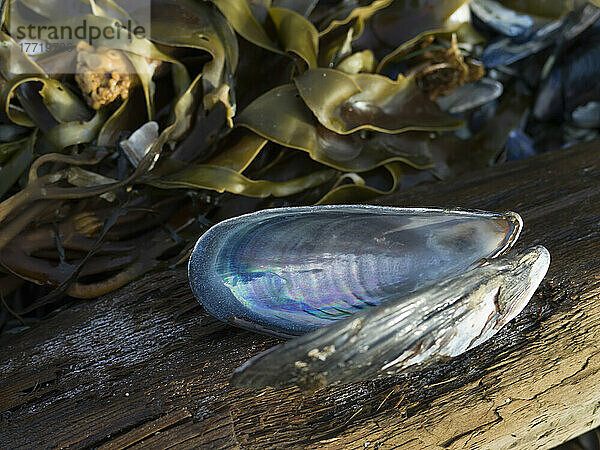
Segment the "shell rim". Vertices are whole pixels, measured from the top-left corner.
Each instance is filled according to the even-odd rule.
[[[497,251],[492,257],[492,259],[504,253],[512,247],[519,237],[523,227],[523,222],[522,218],[518,213],[509,210],[498,212],[493,212],[485,210],[456,207],[401,207],[381,205],[357,204],[341,204],[337,205],[326,205],[298,206],[269,208],[243,214],[223,220],[210,227],[206,232],[201,235],[194,246],[192,252],[196,250],[201,240],[209,233],[218,227],[227,225],[231,222],[244,218],[249,218],[267,213],[286,212],[297,212],[304,213],[316,210],[323,210],[343,208],[352,208],[368,210],[390,210],[406,212],[425,213],[431,213],[440,212],[449,214],[466,215],[475,214],[485,216],[506,216],[515,225],[515,229],[507,238],[506,244]],[[189,263],[191,257],[188,261],[188,276],[189,274]]]

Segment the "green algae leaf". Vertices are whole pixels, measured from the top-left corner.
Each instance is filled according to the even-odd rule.
[[[188,132],[194,121],[194,113],[197,109],[200,98],[199,93],[201,89],[200,82],[203,74],[199,74],[176,101],[172,110],[172,116],[167,127],[160,133],[158,138],[152,145],[148,151],[132,177],[136,178],[150,171],[162,153],[163,147],[167,144],[172,147]]]
[[[276,7],[268,8],[269,24],[261,24],[254,15],[246,0],[212,0],[217,7],[237,33],[253,44],[265,49],[279,54],[290,53],[300,57],[310,67],[317,67],[318,43],[318,33],[313,24],[299,13],[291,9]],[[268,35],[265,28],[270,25],[277,36],[278,43]]]
[[[121,21],[131,20],[131,18],[125,10],[115,2],[111,0],[80,0],[78,7],[78,11],[115,18]],[[24,5],[41,16],[50,19],[60,18],[64,16],[66,3],[62,0],[17,0]]]
[[[59,81],[51,78],[45,73],[43,69],[22,52],[20,46],[9,36],[0,30],[0,72],[7,81],[2,87],[1,93],[2,109],[13,123],[23,126],[31,127],[45,115],[44,107],[58,123],[76,120],[86,120],[90,118],[91,114],[81,99]],[[41,90],[30,89],[26,92],[18,90],[19,87],[29,83],[41,83]],[[21,101],[25,111],[19,111],[9,103],[14,96]],[[37,94],[38,90],[42,102],[32,102],[26,95]]]
[[[232,27],[218,11],[208,3],[200,2],[161,0],[152,6],[154,12],[151,29],[152,40],[161,44],[173,47],[193,48],[207,52],[212,56],[212,60],[204,65],[202,70],[205,95],[221,86],[236,70],[239,57],[238,43]],[[173,26],[174,22],[178,26]]]
[[[284,181],[253,180],[246,177],[238,172],[227,167],[206,165],[195,165],[191,164],[171,175],[163,176],[153,179],[149,179],[145,182],[156,187],[168,189],[184,188],[189,189],[208,189],[220,192],[229,192],[250,197],[263,198],[271,196],[282,197],[292,195],[322,184],[332,179],[337,172],[330,169],[316,171],[308,175]]]
[[[205,163],[208,165],[226,168],[242,173],[258,155],[267,142],[265,138],[259,136],[247,130],[240,129],[241,135],[234,142],[230,144],[226,141],[225,148],[218,152],[210,159]]]
[[[336,16],[343,15],[341,19],[335,18],[329,21],[323,30],[319,34],[323,36],[340,27],[355,21],[355,25],[354,37],[357,38],[362,32],[364,21],[372,17],[376,12],[385,8],[392,4],[394,0],[376,0],[365,6],[357,6],[356,4],[348,6],[343,3],[336,7],[341,8],[341,11],[332,13]]]
[[[272,41],[262,26],[254,16],[246,0],[211,0],[213,2],[237,33],[250,42],[261,47],[277,53],[283,53],[276,43]]]
[[[154,101],[156,89],[153,79],[155,69],[147,59],[139,55],[131,53],[126,55],[128,59],[134,67],[143,89],[146,105],[147,117],[149,121],[153,120],[155,115],[155,103]]]
[[[91,113],[80,99],[57,80],[39,76],[22,76],[16,77],[5,83],[0,91],[0,101],[3,109],[7,116],[13,123],[23,126],[31,126],[36,125],[43,129],[49,129],[56,123],[63,123],[74,121],[89,120]],[[18,110],[10,103],[13,97],[19,99],[24,111]],[[40,89],[35,85],[42,85]]]
[[[336,65],[336,69],[348,74],[356,74],[362,72],[372,73],[376,70],[377,64],[374,54],[371,50],[364,50],[352,54],[342,59],[340,63]]]
[[[281,44],[285,51],[297,55],[305,61],[309,68],[317,68],[318,43],[319,39],[317,30],[309,21],[299,14],[294,11],[283,8],[269,8],[269,15],[275,26]]]
[[[346,74],[340,71],[331,69],[317,69],[307,71],[293,80],[302,98],[323,126],[339,134],[350,134],[362,129],[367,129],[391,133],[399,133],[411,130],[446,130],[460,128],[464,122],[453,118],[442,112],[438,105],[427,98],[417,86],[413,79],[402,77],[395,81],[383,76],[374,74]]]
[[[31,108],[27,108],[27,103],[24,102],[24,108],[19,108],[12,104],[11,103],[12,98],[15,97],[22,101],[22,96],[17,94],[17,89],[22,85],[33,82],[41,82],[45,79],[38,77],[29,77],[23,76],[12,79],[3,85],[0,91],[0,102],[2,110],[11,122],[17,125],[25,127],[33,127],[37,125],[39,126],[39,121],[32,119],[31,115],[35,115]],[[30,109],[28,112],[25,108]]]
[[[196,109],[198,102],[198,93],[200,89],[200,82],[202,78],[202,73],[194,79],[183,93],[177,100],[173,109],[173,118],[170,125],[162,132],[155,146],[157,151],[166,143],[174,143],[182,138],[192,125],[193,121],[193,114]]]
[[[117,180],[98,174],[98,173],[86,170],[79,167],[70,167],[68,170],[67,180],[71,185],[79,187],[89,187],[102,185],[106,185],[117,182]],[[107,192],[98,196],[110,202],[116,201],[116,195],[112,192]]]
[[[366,171],[393,161],[401,161],[418,168],[429,167],[430,162],[427,156],[423,154],[413,135],[406,133],[394,135],[376,132],[371,134],[357,133],[346,135],[338,134],[320,125],[300,98],[294,85],[285,85],[273,89],[257,99],[238,116],[237,125],[250,129],[255,133],[278,144],[308,152],[312,159],[321,163],[344,171],[359,172]]]
[[[0,71],[5,79],[9,80],[26,75],[38,75],[47,77],[43,69],[28,56],[20,50],[21,48],[9,35],[0,30],[0,60],[2,63],[0,66]]]
[[[402,165],[399,163],[389,163],[370,174],[361,174],[362,176],[355,174],[343,174],[338,181],[351,180],[353,183],[335,186],[315,204],[344,204],[365,202],[381,195],[389,194],[393,192],[398,188],[402,175]],[[387,172],[389,177],[391,177],[391,181],[388,188],[379,188],[368,185],[372,178],[379,182],[382,176],[381,172],[384,168]]]
[[[271,6],[279,8],[285,8],[296,12],[304,17],[308,17],[314,9],[318,2],[318,0],[273,0]]]
[[[107,117],[107,110],[101,109],[96,112],[93,118],[88,121],[77,121],[67,122],[59,124],[50,130],[45,134],[45,138],[52,143],[57,150],[61,150],[69,146],[84,143],[90,143],[95,139],[103,125]]]
[[[49,33],[49,30],[66,28],[75,30],[84,20],[87,26],[107,31],[94,41],[96,47],[104,46],[108,48],[124,51],[134,66],[140,79],[146,95],[148,115],[152,118],[153,112],[153,88],[152,77],[154,69],[148,60],[155,60],[167,62],[174,65],[174,82],[177,92],[183,91],[190,81],[185,66],[181,63],[160,50],[148,39],[122,31],[122,25],[116,20],[110,17],[91,15],[81,15],[77,16],[68,16],[48,23],[40,31],[40,39],[48,37],[43,33]],[[27,20],[21,17],[16,12],[11,15],[11,27],[28,26]],[[73,44],[68,39],[64,40],[59,38],[51,40],[57,44]],[[26,70],[20,73],[32,73]],[[113,36],[109,39],[105,36]]]
[[[27,142],[28,138],[23,138],[25,139],[16,140],[9,142],[7,142],[0,144],[0,164],[5,163],[9,159],[16,153],[23,148],[24,144]]]
[[[166,189],[186,188],[199,189],[207,189],[219,192],[228,192],[254,198],[279,197],[285,197],[299,193],[331,181],[335,178],[337,171],[330,169],[323,169],[313,170],[309,173],[301,176],[295,176],[278,181],[260,179],[256,180],[242,174],[263,148],[267,140],[245,129],[234,130],[235,136],[225,140],[225,148],[218,152],[204,164],[186,164],[171,159],[164,162],[145,182],[153,186]],[[253,174],[256,176],[265,175],[278,161],[277,157],[270,165]]]
[[[8,162],[5,160],[0,168],[0,198],[4,195],[28,168],[34,157],[34,148],[37,137],[37,131],[34,131],[30,136],[21,140],[0,145],[0,156],[4,157],[9,156]]]
[[[12,142],[20,139],[29,134],[31,130],[27,128],[12,124],[4,123],[0,123],[0,142],[5,143]],[[0,160],[2,158],[0,155]]]
[[[80,97],[78,96],[57,80],[53,79],[48,79],[41,81],[44,87],[39,91],[44,103],[54,118],[60,123],[75,121],[89,120],[92,114]]]
[[[127,97],[104,123],[98,133],[97,140],[97,145],[104,147],[115,146],[119,143],[120,135],[124,130],[135,130],[141,126],[144,122],[145,117],[138,113],[144,106],[142,96],[133,94]]]
[[[385,9],[374,14],[369,22],[369,26],[379,42],[391,47],[395,47],[423,32],[423,31],[443,28],[452,14],[459,8],[470,0],[421,0],[417,1],[407,0],[398,0],[393,2]]]
[[[78,166],[85,165],[95,165],[101,160],[101,156],[91,157],[87,155],[71,157],[67,155],[53,154],[46,154],[36,159],[30,168],[29,181],[26,187],[11,197],[0,203],[0,223],[2,223],[10,213],[38,200],[62,200],[69,199],[73,200],[99,196],[136,182],[143,182],[160,156],[165,145],[174,141],[185,133],[191,124],[191,112],[197,100],[196,89],[201,78],[199,74],[188,87],[184,93],[177,101],[174,107],[174,119],[170,125],[164,129],[132,174],[124,180],[103,185],[97,185],[85,187],[62,187],[55,184],[69,179],[69,167],[50,174],[38,177],[36,173],[39,166],[48,161],[59,161],[65,164]],[[67,139],[73,141],[75,137],[82,136],[89,131],[84,124],[82,129],[75,128],[73,132],[69,129],[56,131],[55,141],[59,141],[58,146],[64,145]],[[98,120],[98,132],[101,126],[100,114],[105,114],[101,109],[88,126],[96,126],[94,120]],[[72,123],[58,125],[62,127]]]

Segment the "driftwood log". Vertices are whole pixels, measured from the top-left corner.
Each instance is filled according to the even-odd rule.
[[[225,326],[208,316],[191,296],[184,269],[154,274],[96,301],[81,301],[53,315],[33,329],[11,337],[0,349],[0,448],[83,447],[117,448],[132,447],[231,447],[264,448],[289,446],[335,448],[549,448],[600,425],[600,146],[598,142],[499,166],[474,175],[432,185],[424,185],[381,199],[380,203],[402,206],[456,206],[494,210],[512,209],[522,214],[526,225],[518,248],[543,243],[554,257],[549,274],[525,311],[490,342],[436,369],[389,379],[321,390],[304,396],[296,389],[249,391],[232,389],[227,383],[231,372],[250,357],[276,344],[278,340]]]

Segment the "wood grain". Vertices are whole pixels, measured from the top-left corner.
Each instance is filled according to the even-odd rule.
[[[380,199],[379,203],[402,206],[455,206],[493,210],[513,209],[522,215],[526,224],[518,248],[540,243],[549,247],[553,260],[547,278],[524,312],[488,343],[440,367],[396,378],[321,390],[305,396],[295,389],[250,391],[232,389],[227,382],[232,371],[250,357],[274,345],[278,340],[225,326],[208,316],[191,297],[184,269],[153,274],[114,293],[93,301],[82,301],[54,314],[34,329],[8,338],[0,349],[0,447],[15,448],[64,447],[237,448],[315,447],[324,448],[514,448],[531,449],[552,447],[600,425],[600,162],[600,144],[596,142],[515,163],[510,163],[455,180],[422,186]]]

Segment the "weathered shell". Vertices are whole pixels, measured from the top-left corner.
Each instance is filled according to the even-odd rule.
[[[481,106],[498,98],[503,94],[503,85],[498,81],[488,78],[483,78],[475,82],[464,84],[449,94],[438,98],[437,103],[443,110],[453,114],[458,114],[466,112]]]
[[[505,145],[507,161],[519,160],[536,155],[536,151],[533,139],[520,129],[515,129],[510,132]]]
[[[533,33],[529,38],[524,41],[507,38],[502,38],[494,41],[489,45],[485,49],[481,56],[481,59],[485,66],[491,68],[510,65],[527,57],[537,53],[554,44],[560,35],[561,27],[562,22],[556,21],[543,26]]]
[[[600,101],[591,101],[574,109],[574,110],[571,116],[572,121],[577,127],[586,128],[600,128]]]
[[[476,211],[401,208],[366,206],[321,206],[272,209],[238,217],[219,223],[203,235],[197,243],[189,262],[189,277],[194,294],[208,312],[219,319],[237,326],[264,333],[287,337],[303,334],[347,317],[361,310],[407,294],[423,287],[462,273],[503,252],[515,242],[523,225],[517,213],[492,213]]]
[[[505,256],[491,261],[487,264],[432,286],[426,287],[407,296],[397,298],[377,308],[362,311],[352,317],[291,340],[258,355],[236,370],[232,378],[232,385],[254,388],[267,386],[278,387],[297,385],[304,389],[315,389],[328,385],[343,384],[389,376],[437,364],[470,350],[488,339],[519,313],[528,302],[546,273],[550,262],[550,255],[544,247],[538,246],[513,256]]]
[[[473,0],[469,5],[474,15],[483,23],[497,32],[509,37],[516,37],[527,33],[532,29],[534,22],[530,16],[524,14],[520,14],[506,7],[494,0]]]
[[[540,84],[538,94],[533,109],[534,116],[540,120],[562,120],[569,117],[576,108],[589,102],[600,99],[600,87],[596,80],[597,75],[600,70],[600,31],[596,31],[575,49],[570,49],[564,56],[559,59],[546,79]]]
[[[541,51],[553,45],[558,43],[559,47],[572,40],[591,27],[600,17],[600,8],[587,2],[583,5],[558,20],[545,24],[529,34],[515,38],[503,38],[495,41],[488,45],[481,56],[481,60],[487,68],[509,65]]]

